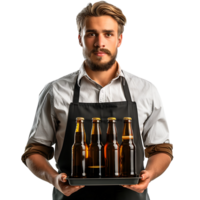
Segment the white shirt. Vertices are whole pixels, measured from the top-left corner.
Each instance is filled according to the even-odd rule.
[[[79,70],[49,83],[42,90],[39,95],[39,101],[33,125],[29,136],[28,143],[40,143],[49,146],[55,145],[55,151],[54,156],[57,163],[61,151],[64,140],[65,132],[67,124],[69,107],[70,104],[73,100],[75,82],[78,74],[78,84],[80,87],[80,91],[79,102],[93,102],[91,103],[109,102],[126,101],[121,82],[121,76],[125,77],[128,85],[132,100],[135,101],[137,106],[140,131],[144,147],[157,144],[169,143],[169,133],[163,107],[160,97],[157,90],[153,84],[148,81],[135,76],[121,69],[118,63],[118,72],[113,80],[107,85],[103,87],[98,84],[88,76],[85,70],[83,62]]]

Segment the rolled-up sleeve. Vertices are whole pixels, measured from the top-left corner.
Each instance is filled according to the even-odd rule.
[[[39,144],[33,149],[36,153],[35,148],[38,148],[38,152],[40,150],[41,152],[41,146],[44,145],[47,147],[51,147],[55,142],[56,141],[55,136],[57,124],[57,119],[54,110],[53,101],[54,103],[53,88],[52,83],[48,83],[43,89],[40,93],[39,95],[39,99],[34,120],[29,136],[28,141],[26,146],[30,146],[30,144]],[[30,154],[33,148],[32,146],[31,149],[29,147],[29,155]],[[27,147],[25,152],[26,153],[27,151]],[[52,148],[50,148],[51,150],[52,152]],[[25,157],[24,155],[21,157]]]
[[[25,148],[25,151],[21,158],[22,162],[26,165],[26,159],[30,156],[34,154],[39,154],[46,158],[48,160],[52,159],[54,153],[54,149],[53,147],[49,147],[42,144],[36,143],[32,143],[28,144]]]
[[[155,86],[153,84],[151,88],[152,104],[152,111],[150,115],[147,119],[144,124],[143,133],[142,133],[144,145],[146,148],[146,155],[150,156],[160,152],[165,152],[165,150],[168,155],[170,154],[172,159],[172,146],[170,143],[168,126],[162,102],[159,94]],[[164,149],[162,144],[166,144]],[[156,144],[157,148],[154,148]]]
[[[173,145],[168,143],[162,143],[164,144],[159,144],[150,146],[145,149],[145,156],[148,158],[156,154],[160,153],[164,153],[170,156],[171,160],[173,159],[173,155],[172,151],[173,149]]]

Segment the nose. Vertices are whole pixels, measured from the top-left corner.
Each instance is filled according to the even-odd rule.
[[[105,43],[104,36],[100,34],[97,36],[96,36],[94,45],[95,47],[104,48],[105,47]]]

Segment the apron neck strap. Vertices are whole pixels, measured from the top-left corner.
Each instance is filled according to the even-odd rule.
[[[131,102],[131,100],[132,102],[130,93],[127,82],[125,78],[126,77],[122,77],[122,84],[124,93],[126,100],[126,101]]]
[[[131,102],[131,98],[130,93],[127,82],[125,78],[126,77],[121,77],[122,79],[122,85],[124,92],[124,96],[125,94],[126,101]],[[78,85],[78,77],[77,77],[74,90],[73,103],[79,103],[80,87]]]

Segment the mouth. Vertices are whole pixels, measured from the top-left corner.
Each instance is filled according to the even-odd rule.
[[[107,54],[104,52],[95,52],[94,54],[97,56],[103,56]]]

